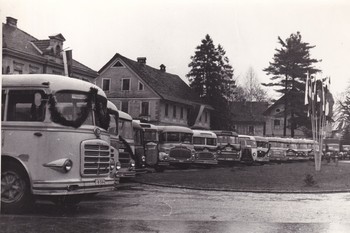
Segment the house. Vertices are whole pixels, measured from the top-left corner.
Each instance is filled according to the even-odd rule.
[[[266,132],[265,116],[263,114],[265,110],[269,107],[267,102],[251,102],[243,101],[241,102],[230,102],[231,124],[232,126],[230,130],[237,132],[238,134],[242,134],[256,136],[265,136]]]
[[[266,136],[270,136],[283,137],[284,127],[284,116],[285,108],[284,101],[285,99],[283,95],[281,98],[276,101],[272,105],[268,107],[264,113],[264,114],[266,121]],[[290,122],[291,116],[290,111],[287,111],[287,120],[286,137],[290,137],[291,135],[291,129]],[[298,138],[299,137],[306,137],[306,136],[302,130],[302,128],[297,126],[297,127],[294,131],[294,137]]]
[[[40,40],[23,31],[17,27],[17,19],[10,17],[6,17],[6,24],[3,23],[2,28],[3,35],[2,54],[2,74],[29,74],[40,73],[65,75],[64,66],[63,52],[65,39],[61,33],[50,36],[45,40]],[[95,71],[77,61],[68,57],[68,64],[71,71],[69,76],[87,81],[93,82],[98,75],[99,74]]]
[[[179,76],[166,72],[166,67],[162,64],[159,69],[151,67],[146,64],[146,57],[139,57],[136,62],[117,53],[99,70],[99,75],[95,82],[99,86],[105,91],[108,98],[111,101],[121,110],[130,114],[134,119],[138,119],[158,125],[172,125],[187,126],[206,129],[210,129],[210,114],[213,109],[211,106],[204,104],[201,100]]]

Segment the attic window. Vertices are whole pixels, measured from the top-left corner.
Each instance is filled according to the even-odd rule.
[[[123,64],[122,65],[120,61],[117,61],[114,65],[113,67],[124,67]]]
[[[139,82],[138,89],[139,90],[141,91],[144,90],[144,86],[143,83]]]
[[[275,111],[278,113],[281,111],[278,107]]]

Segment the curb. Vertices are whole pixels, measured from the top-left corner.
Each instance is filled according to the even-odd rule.
[[[258,193],[279,194],[322,194],[343,193],[350,193],[350,189],[342,190],[329,190],[311,191],[303,190],[305,191],[299,190],[295,191],[289,190],[267,190],[259,189],[255,190],[243,189],[227,189],[211,188],[207,188],[193,187],[178,185],[169,185],[156,183],[137,181],[134,180],[135,183],[138,183],[146,185],[162,187],[173,188],[204,191],[208,191],[233,192],[237,192],[244,193],[242,192],[251,193]]]

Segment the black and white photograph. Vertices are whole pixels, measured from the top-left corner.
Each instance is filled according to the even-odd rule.
[[[1,128],[1,174],[0,233],[59,233],[64,232],[91,233],[232,233],[346,233],[350,232],[350,3],[345,0],[245,0],[0,0],[0,18],[2,23]]]

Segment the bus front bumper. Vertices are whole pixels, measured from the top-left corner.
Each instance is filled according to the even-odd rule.
[[[33,181],[32,189],[33,195],[63,195],[80,194],[84,194],[101,192],[114,191],[115,179],[113,178],[92,178],[76,181]]]

